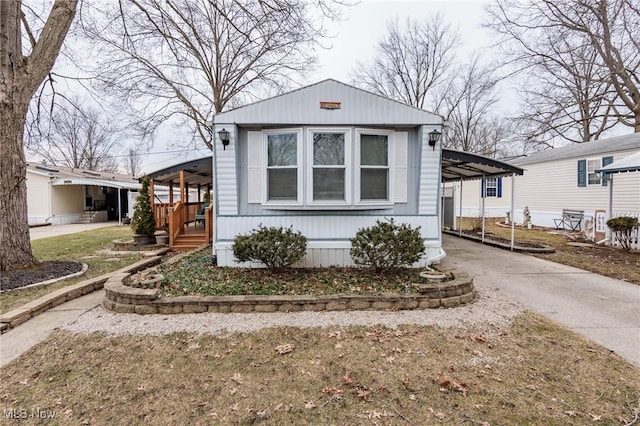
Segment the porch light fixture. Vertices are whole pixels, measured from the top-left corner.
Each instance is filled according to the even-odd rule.
[[[223,129],[218,132],[221,141],[223,146],[223,150],[226,150],[226,146],[228,146],[230,142],[230,133],[223,128]]]
[[[434,151],[435,149],[436,144],[439,140],[441,135],[441,131],[440,133],[437,129],[432,131],[429,134],[429,139],[428,143],[430,147],[431,146]]]

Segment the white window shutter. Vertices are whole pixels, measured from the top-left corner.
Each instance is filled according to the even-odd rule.
[[[263,158],[263,134],[259,131],[249,131],[248,134],[247,152],[248,157],[247,162],[248,171],[247,182],[247,197],[248,203],[262,203]]]
[[[396,132],[394,144],[395,148],[394,180],[394,203],[408,203],[407,189],[408,185],[407,169],[408,161],[408,132]]]

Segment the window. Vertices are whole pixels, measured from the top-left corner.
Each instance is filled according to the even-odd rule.
[[[360,158],[359,160],[360,172],[359,180],[360,200],[367,201],[372,201],[389,200],[390,177],[389,168],[389,135],[385,134],[379,134],[359,133],[359,148]]]
[[[346,174],[345,151],[345,133],[312,133],[312,137],[313,143],[312,148],[313,152],[312,171],[312,201],[347,201],[346,196]]]
[[[596,159],[583,159],[577,161],[577,187],[583,187],[595,185],[607,186],[607,181],[595,171],[613,162],[613,156],[608,156]]]
[[[482,197],[491,197],[502,198],[502,177],[494,177],[492,178],[485,178],[481,180],[482,192]]]
[[[268,133],[266,136],[266,155],[267,159],[266,172],[266,181],[267,201],[291,202],[292,201],[297,202],[298,198],[298,176],[299,150],[298,141],[299,133]]]
[[[587,178],[588,185],[601,185],[601,177],[595,171],[601,167],[601,162],[600,158],[595,160],[587,160],[587,172],[588,180]]]
[[[317,127],[302,129],[275,129],[247,132],[247,203],[260,204],[268,208],[285,209],[388,208],[394,203],[407,203],[407,193],[408,133],[377,129],[367,129]]]

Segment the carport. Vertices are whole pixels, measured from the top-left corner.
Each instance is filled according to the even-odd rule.
[[[442,149],[441,168],[442,183],[453,182],[460,182],[460,212],[459,216],[462,217],[462,186],[464,181],[498,177],[511,176],[511,181],[511,248],[513,251],[515,236],[515,222],[514,218],[515,202],[515,176],[524,174],[523,169],[511,165],[504,162],[479,155],[461,151]],[[482,240],[484,243],[485,229],[485,196],[482,199]],[[460,235],[462,231],[460,226]]]
[[[604,177],[602,178],[608,181],[608,200],[606,220],[607,220],[612,218],[613,206],[613,185],[614,181],[613,176],[617,173],[637,172],[640,171],[640,152],[638,152],[615,162],[595,171]],[[613,242],[610,229],[607,226],[606,231],[606,240]]]

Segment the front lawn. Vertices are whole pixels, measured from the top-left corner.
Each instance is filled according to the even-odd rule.
[[[222,337],[182,333],[162,337],[142,336],[108,336],[104,334],[71,334],[60,330],[0,372],[0,411],[37,409],[55,416],[51,424],[268,425],[568,425],[631,425],[638,416],[640,393],[640,371],[607,350],[533,313],[518,316],[512,326],[503,329],[402,326],[396,329],[381,327],[274,328]],[[39,419],[27,418],[19,424],[41,424]]]
[[[128,240],[132,238],[132,233],[129,226],[114,226],[65,235],[40,239],[32,241],[32,250],[37,259],[41,261],[54,260],[69,260],[86,263],[89,267],[86,273],[79,277],[43,286],[20,289],[0,294],[0,313],[4,313],[21,306],[46,294],[69,285],[116,270],[135,262],[143,257],[141,254],[112,254],[101,252],[110,248],[113,239],[123,239]]]

